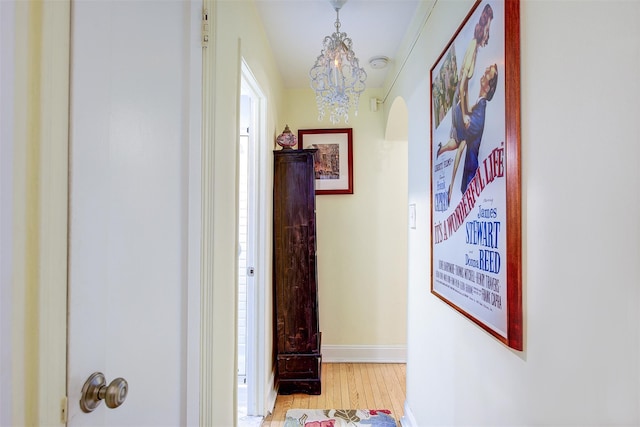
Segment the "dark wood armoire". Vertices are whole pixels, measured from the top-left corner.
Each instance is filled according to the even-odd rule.
[[[274,228],[273,232],[274,254],[273,282],[274,286],[274,347],[276,355],[276,379],[279,393],[284,394],[298,393],[321,394],[321,335],[319,331],[316,259],[315,199],[314,150],[283,149],[274,152]]]

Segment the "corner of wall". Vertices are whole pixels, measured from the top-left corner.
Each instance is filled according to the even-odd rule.
[[[275,406],[277,395],[277,391],[275,385],[275,373],[272,371],[269,376],[268,384],[267,385],[268,393],[265,400],[265,412],[265,416],[270,413],[273,413]]]
[[[417,427],[418,425],[409,405],[407,401],[405,401],[404,406],[404,414],[402,418],[400,420],[401,427]]]

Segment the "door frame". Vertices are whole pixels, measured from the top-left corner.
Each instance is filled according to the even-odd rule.
[[[11,216],[13,228],[12,242],[13,257],[11,265],[11,335],[15,338],[6,343],[11,358],[10,399],[12,424],[21,425],[62,425],[66,412],[66,302],[67,280],[68,118],[69,72],[70,0],[61,0],[56,2],[14,2],[15,30],[14,46],[16,54],[10,63],[13,67],[14,98],[9,100],[14,105],[14,117],[5,130],[13,134],[12,156],[14,173],[11,185],[13,200]]]
[[[11,326],[12,291],[11,287],[13,247],[13,177],[13,122],[14,110],[13,97],[15,77],[14,34],[16,29],[15,22],[15,5],[11,2],[0,2],[0,142],[0,199],[0,425],[12,425],[11,408],[11,374],[12,360],[10,352],[12,335]]]
[[[248,398],[247,407],[249,415],[266,415],[265,401],[266,379],[266,365],[264,357],[259,357],[266,354],[266,338],[265,320],[267,279],[266,274],[269,270],[267,266],[267,237],[266,232],[267,226],[265,216],[258,214],[267,210],[266,197],[267,192],[266,187],[267,180],[266,171],[266,128],[267,102],[264,93],[246,61],[242,57],[241,62],[241,85],[245,85],[247,90],[251,91],[250,98],[255,101],[251,122],[256,125],[250,138],[254,143],[253,154],[250,158],[250,167],[254,168],[252,199],[248,204],[254,208],[249,210],[256,215],[251,221],[254,227],[253,255],[254,259],[255,275],[253,279],[253,286],[247,289],[247,383],[253,384],[248,388]]]

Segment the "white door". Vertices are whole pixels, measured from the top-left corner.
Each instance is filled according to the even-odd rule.
[[[251,256],[253,245],[249,246],[251,240],[249,218],[249,194],[248,170],[250,142],[249,123],[244,120],[248,117],[250,102],[247,96],[241,95],[241,118],[238,154],[238,248],[238,313],[237,330],[238,375],[239,387],[246,383],[247,351],[247,295],[248,281],[252,279],[253,274]]]
[[[72,3],[69,251],[68,424],[72,426],[97,425],[172,426],[197,424],[197,381],[198,323],[192,320],[197,300],[198,281],[193,271],[199,271],[193,257],[199,257],[197,240],[194,236],[193,196],[195,152],[200,139],[200,69],[193,71],[201,63],[199,43],[200,9],[196,3],[169,0],[151,1],[99,1],[79,0]],[[119,376],[128,381],[128,393],[122,406],[111,409],[102,401],[90,414],[82,411],[79,403],[83,384],[94,371],[103,373],[108,384]]]
[[[241,98],[238,161],[239,178],[238,193],[239,206],[238,213],[238,242],[241,249],[238,258],[238,329],[237,333],[238,351],[238,417],[257,414],[255,398],[256,360],[256,330],[255,326],[256,312],[256,269],[257,265],[256,231],[257,206],[256,197],[257,164],[256,159],[258,138],[256,133],[259,128],[257,118],[257,97],[250,88],[243,74],[241,89]]]
[[[246,309],[244,313],[239,313],[239,319],[243,316],[246,327],[244,331],[238,329],[238,341],[245,343],[245,348],[239,350],[239,365],[243,361],[245,369],[245,381],[238,389],[238,415],[261,416],[266,415],[264,402],[266,389],[265,378],[267,370],[265,359],[267,354],[265,337],[267,277],[266,258],[266,231],[268,227],[266,216],[267,181],[265,163],[272,156],[266,136],[266,98],[248,66],[243,60],[241,78],[240,161],[239,170],[242,177],[239,192],[239,199],[245,201],[239,205],[246,217],[240,223],[246,235],[244,241],[245,265],[251,269],[250,273],[239,279],[240,296],[239,301]],[[244,287],[241,278],[246,282]]]

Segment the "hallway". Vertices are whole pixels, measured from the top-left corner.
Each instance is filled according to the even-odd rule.
[[[406,364],[342,363],[322,363],[322,394],[317,396],[303,394],[283,395],[278,395],[274,411],[263,423],[263,427],[281,427],[284,423],[286,412],[290,409],[389,409],[398,422],[403,415],[403,408],[406,390]]]

